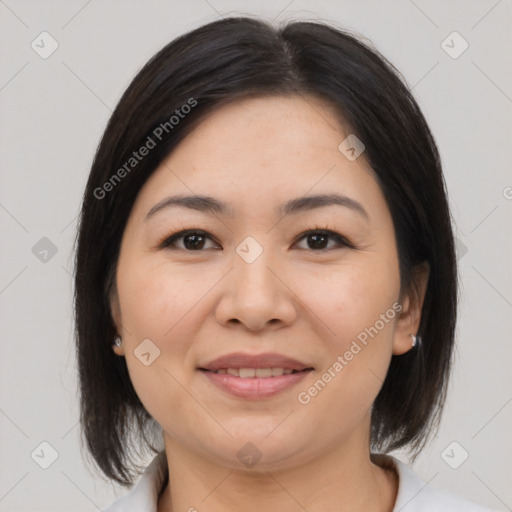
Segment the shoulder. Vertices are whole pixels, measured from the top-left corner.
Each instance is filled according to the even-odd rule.
[[[158,496],[163,486],[165,485],[167,476],[167,461],[165,456],[165,452],[160,452],[151,462],[146,468],[133,488],[128,493],[111,504],[104,512],[157,512]]]
[[[397,471],[399,478],[399,485],[397,497],[393,512],[487,512],[493,512],[492,510],[467,500],[452,493],[436,489],[423,480],[408,466],[394,457],[385,456],[394,466]]]

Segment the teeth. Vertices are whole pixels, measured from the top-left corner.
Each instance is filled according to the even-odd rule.
[[[239,377],[244,378],[252,378],[256,376],[256,370],[251,368],[240,368],[239,371]]]
[[[263,378],[274,377],[291,374],[293,371],[292,369],[274,368],[239,368],[228,368],[226,369],[219,369],[214,373],[222,374],[226,374],[242,378]]]
[[[255,370],[255,376],[259,378],[264,378],[273,376],[272,375],[272,369],[270,368],[259,368]]]

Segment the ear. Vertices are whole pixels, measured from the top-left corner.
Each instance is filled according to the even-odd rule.
[[[111,315],[117,332],[119,336],[122,336],[121,314],[119,300],[117,292],[117,288],[114,286],[110,295],[110,301],[109,299]],[[121,344],[121,346],[116,346],[115,343],[112,347],[113,351],[119,356],[125,356],[124,344]]]
[[[401,302],[402,307],[396,323],[392,351],[393,355],[400,355],[409,351],[412,347],[412,341],[411,334],[416,335],[418,331],[421,318],[421,313],[430,273],[430,266],[426,261],[418,265],[414,270],[411,285],[409,290]]]

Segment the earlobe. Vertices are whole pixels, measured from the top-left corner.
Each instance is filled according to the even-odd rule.
[[[417,350],[421,342],[418,332],[421,319],[421,313],[426,293],[430,271],[430,268],[427,262],[424,262],[415,269],[409,292],[403,303],[403,308],[397,320],[395,331],[392,351],[393,355],[401,355],[412,349]]]
[[[406,353],[415,347],[414,340],[417,337],[411,333],[407,336],[401,336],[397,339],[396,335],[393,345],[392,355],[401,355]]]

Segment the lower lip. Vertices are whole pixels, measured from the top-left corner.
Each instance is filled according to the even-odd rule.
[[[247,399],[261,399],[271,397],[301,381],[306,376],[313,370],[302,371],[275,377],[257,378],[242,378],[226,374],[219,374],[208,371],[200,370],[211,382],[226,392],[237,397]]]

